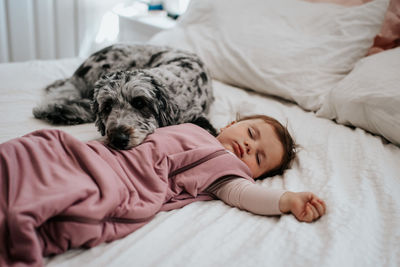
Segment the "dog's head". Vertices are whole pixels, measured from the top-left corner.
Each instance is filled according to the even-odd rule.
[[[108,144],[117,149],[128,149],[139,144],[151,133],[158,127],[173,124],[174,109],[169,100],[169,96],[165,92],[164,85],[154,76],[146,70],[134,70],[136,71],[114,72],[103,76],[95,85],[92,109],[96,117],[96,125],[103,136],[106,135]]]

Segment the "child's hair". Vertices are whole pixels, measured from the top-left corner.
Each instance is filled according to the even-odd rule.
[[[276,168],[256,178],[260,180],[269,177],[276,175],[281,175],[285,170],[289,168],[292,162],[296,155],[296,150],[297,146],[295,142],[288,131],[287,127],[283,126],[280,122],[273,118],[266,115],[254,115],[242,117],[241,118],[239,114],[237,117],[237,121],[251,120],[256,119],[260,119],[271,125],[274,129],[277,136],[283,146],[284,151],[282,159],[280,165]]]

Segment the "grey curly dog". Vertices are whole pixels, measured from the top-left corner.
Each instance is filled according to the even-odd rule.
[[[96,126],[102,135],[106,135],[107,143],[117,149],[128,149],[141,143],[147,135],[151,133],[158,127],[189,122],[195,123],[215,135],[216,131],[207,119],[208,110],[213,100],[212,83],[209,73],[202,61],[194,54],[166,47],[146,45],[135,45],[117,44],[105,48],[91,55],[75,72],[70,78],[57,81],[45,88],[46,96],[42,103],[32,111],[36,118],[45,120],[53,124],[71,125],[91,122],[95,121]]]

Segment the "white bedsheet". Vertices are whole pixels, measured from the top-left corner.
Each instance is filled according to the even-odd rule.
[[[150,223],[123,239],[87,250],[76,249],[46,260],[46,266],[200,266],[400,266],[400,148],[360,129],[352,129],[318,117],[313,113],[304,111],[295,105],[238,89],[215,81],[214,84],[216,99],[211,112],[211,120],[219,128],[235,118],[236,112],[247,114],[262,113],[270,115],[288,124],[296,140],[302,147],[292,168],[282,177],[276,177],[259,182],[263,186],[298,191],[313,191],[327,202],[327,214],[315,223],[300,223],[291,215],[268,217],[254,215],[226,205],[220,201],[200,202],[191,204],[179,210],[159,213]],[[54,127],[33,118],[31,110],[42,94],[41,88],[56,79],[68,77],[80,63],[80,59],[53,61],[38,61],[0,65],[0,143],[37,129]],[[89,140],[101,137],[92,123],[76,126],[57,127],[70,133],[82,140]]]

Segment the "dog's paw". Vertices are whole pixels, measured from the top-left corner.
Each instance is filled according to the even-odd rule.
[[[40,119],[47,121],[52,124],[59,125],[73,125],[94,122],[95,117],[92,112],[90,106],[90,102],[82,100],[76,100],[72,101],[67,101],[64,103],[51,103],[45,106],[41,106],[33,109],[33,114],[35,118]]]

